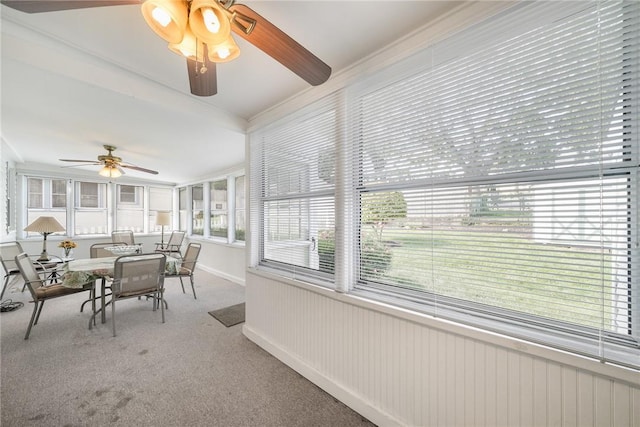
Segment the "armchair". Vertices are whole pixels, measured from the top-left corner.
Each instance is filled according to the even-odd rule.
[[[20,275],[20,271],[16,263],[15,258],[18,255],[24,253],[24,251],[20,243],[16,241],[12,242],[8,242],[0,243],[0,262],[4,270],[4,280],[1,293],[0,291],[0,301],[2,300],[9,282],[12,277]],[[52,278],[51,274],[54,274],[53,278],[56,277],[56,267],[62,263],[62,259],[56,256],[51,256],[50,254],[51,261],[42,263],[34,260],[40,255],[28,255],[34,264],[34,268],[38,271],[48,273],[50,279]],[[27,287],[26,282],[23,286],[22,292]]]
[[[193,276],[201,248],[201,244],[192,242],[188,246],[184,258],[183,258],[179,269],[175,275],[167,276],[170,277],[174,277],[176,276],[180,278],[183,293],[185,293],[185,290],[183,282],[183,277],[189,277],[192,288],[194,299],[197,299],[194,284],[194,280]]]
[[[26,253],[21,253],[15,257],[15,262],[24,279],[25,283],[32,295],[34,306],[29,325],[24,339],[28,339],[32,328],[38,321],[45,301],[56,298],[90,290],[93,289],[93,283],[87,283],[83,288],[69,288],[59,284],[53,284],[45,286],[45,279],[39,275],[32,261]],[[44,271],[40,273],[48,273]]]
[[[113,336],[116,336],[115,318],[116,312],[116,301],[129,298],[144,296],[151,296],[153,301],[153,311],[155,311],[159,302],[162,313],[162,322],[165,323],[164,308],[164,299],[163,295],[164,287],[164,275],[166,259],[165,254],[155,253],[138,255],[126,255],[119,257],[115,260],[113,281],[111,286],[112,292],[110,303],[112,310],[112,322]]]
[[[185,231],[172,231],[170,238],[168,242],[163,244],[161,243],[156,243],[155,253],[156,252],[164,253],[166,255],[177,254],[179,258],[182,258],[181,248],[185,235]]]
[[[129,246],[138,246],[137,253],[142,253],[142,243],[135,243],[134,235],[133,231],[127,230],[116,230],[111,233],[113,243],[123,243]]]

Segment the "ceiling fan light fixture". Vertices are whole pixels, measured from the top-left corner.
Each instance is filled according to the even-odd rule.
[[[215,62],[228,62],[237,58],[240,54],[240,49],[231,35],[224,42],[214,46],[208,46],[208,56],[210,61]]]
[[[184,36],[188,21],[188,7],[185,1],[181,0],[146,0],[142,5],[141,9],[144,18],[148,25],[161,37],[169,43],[180,43]]]
[[[168,48],[173,52],[184,57],[195,60],[202,63],[204,59],[204,43],[196,38],[192,31],[188,27],[181,42],[177,43],[169,43]]]
[[[189,25],[196,37],[211,46],[219,44],[225,41],[231,35],[231,27],[229,18],[221,5],[215,0],[192,0],[189,16]]]
[[[122,174],[122,173],[117,166],[113,165],[106,165],[99,171],[99,175],[109,178],[117,178],[123,175]]]

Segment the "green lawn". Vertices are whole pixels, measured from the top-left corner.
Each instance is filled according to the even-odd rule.
[[[392,255],[391,267],[377,279],[382,282],[491,305],[554,319],[595,327],[602,327],[602,318],[607,323],[611,318],[610,297],[601,298],[603,282],[608,287],[612,268],[610,256],[589,248],[578,248],[540,244],[530,238],[506,233],[456,230],[385,229],[383,237],[389,244]],[[506,246],[507,252],[491,261],[486,255],[495,252],[503,252]]]

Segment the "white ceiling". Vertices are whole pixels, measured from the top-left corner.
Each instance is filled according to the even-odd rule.
[[[165,43],[145,23],[138,6],[118,6],[34,14],[22,13],[2,5],[0,10],[2,28],[1,61],[1,137],[13,150],[17,161],[34,167],[49,166],[57,169],[66,165],[59,158],[92,160],[104,152],[103,143],[119,147],[115,153],[128,163],[160,171],[157,176],[134,171],[127,172],[128,177],[171,183],[190,182],[239,165],[244,161],[244,130],[253,116],[308,88],[306,82],[246,41],[235,36],[241,51],[239,59],[217,66],[218,94],[212,97],[197,97],[190,94],[185,60],[168,50]],[[412,32],[460,4],[452,1],[298,1],[248,1],[244,3],[284,31],[333,68],[333,75],[401,37]],[[97,172],[98,166],[80,168]]]

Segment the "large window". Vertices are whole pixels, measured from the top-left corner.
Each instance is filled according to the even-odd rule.
[[[184,187],[179,189],[178,193],[179,203],[179,230],[184,231],[188,231],[189,211],[188,197],[187,188]]]
[[[335,98],[331,96],[318,102],[289,120],[272,126],[255,137],[260,143],[260,151],[253,154],[252,162],[263,182],[259,196],[254,207],[260,210],[262,216],[261,255],[262,263],[295,275],[306,275],[320,272],[330,276],[334,271],[335,224],[334,197],[334,181],[335,143],[337,136]]]
[[[89,182],[76,182],[75,189],[76,200],[75,209],[75,235],[108,234],[108,229],[107,190],[107,185],[103,183]]]
[[[156,218],[158,212],[163,211],[173,212],[173,191],[171,188],[149,187],[149,230],[153,232],[161,232],[163,227],[157,224]],[[165,227],[165,230],[173,230],[172,226]]]
[[[245,237],[245,180],[244,175],[230,174],[223,178],[179,188],[178,192],[179,198],[180,229],[186,231],[190,220],[192,228],[191,234],[226,242],[243,244]]]
[[[122,185],[118,184],[116,187],[117,196],[116,201],[116,220],[114,229],[119,230],[129,230],[139,234],[144,231],[144,186]]]
[[[51,216],[57,219],[60,224],[65,226],[67,215],[67,181],[64,179],[55,179],[39,177],[29,177],[26,179],[27,185],[27,224],[29,224],[41,216]],[[38,233],[28,233],[28,235],[38,235]]]
[[[215,236],[227,238],[228,230],[228,202],[227,179],[216,180],[210,183],[210,201],[211,205],[210,222],[210,232],[212,236]]]
[[[252,173],[263,181],[252,197],[260,227],[260,263],[265,267],[295,266],[317,274],[333,272],[333,263],[322,261],[328,254],[349,261],[347,290],[431,314],[526,338],[606,360],[640,367],[640,283],[638,279],[638,180],[640,56],[640,2],[537,2],[520,4],[353,85],[344,91],[344,115],[332,119],[333,126],[320,131],[304,126],[325,116],[327,108],[312,105],[309,117],[296,114],[251,136]],[[321,227],[322,209],[334,201],[346,238],[337,239],[331,227]],[[320,176],[326,183],[341,177],[335,196],[327,192],[317,199],[312,185]],[[294,250],[295,244],[317,236],[318,264],[307,261],[314,247]],[[332,132],[345,137],[318,149],[317,135],[330,136]],[[339,131],[345,121],[347,132]]]
[[[241,176],[235,177],[235,241],[245,241],[246,220],[245,205],[246,201],[245,192],[245,175]]]
[[[202,184],[191,186],[192,214],[192,234],[197,235],[204,235],[204,212],[204,189]]]
[[[26,202],[26,225],[42,215],[55,217],[66,229],[69,236],[84,235],[107,235],[113,230],[131,230],[137,233],[160,232],[161,228],[156,225],[156,216],[158,211],[173,211],[173,188],[169,187],[135,185],[86,181],[77,181],[69,179],[20,175],[23,191],[22,197]],[[35,233],[27,233],[27,237],[35,236]]]

